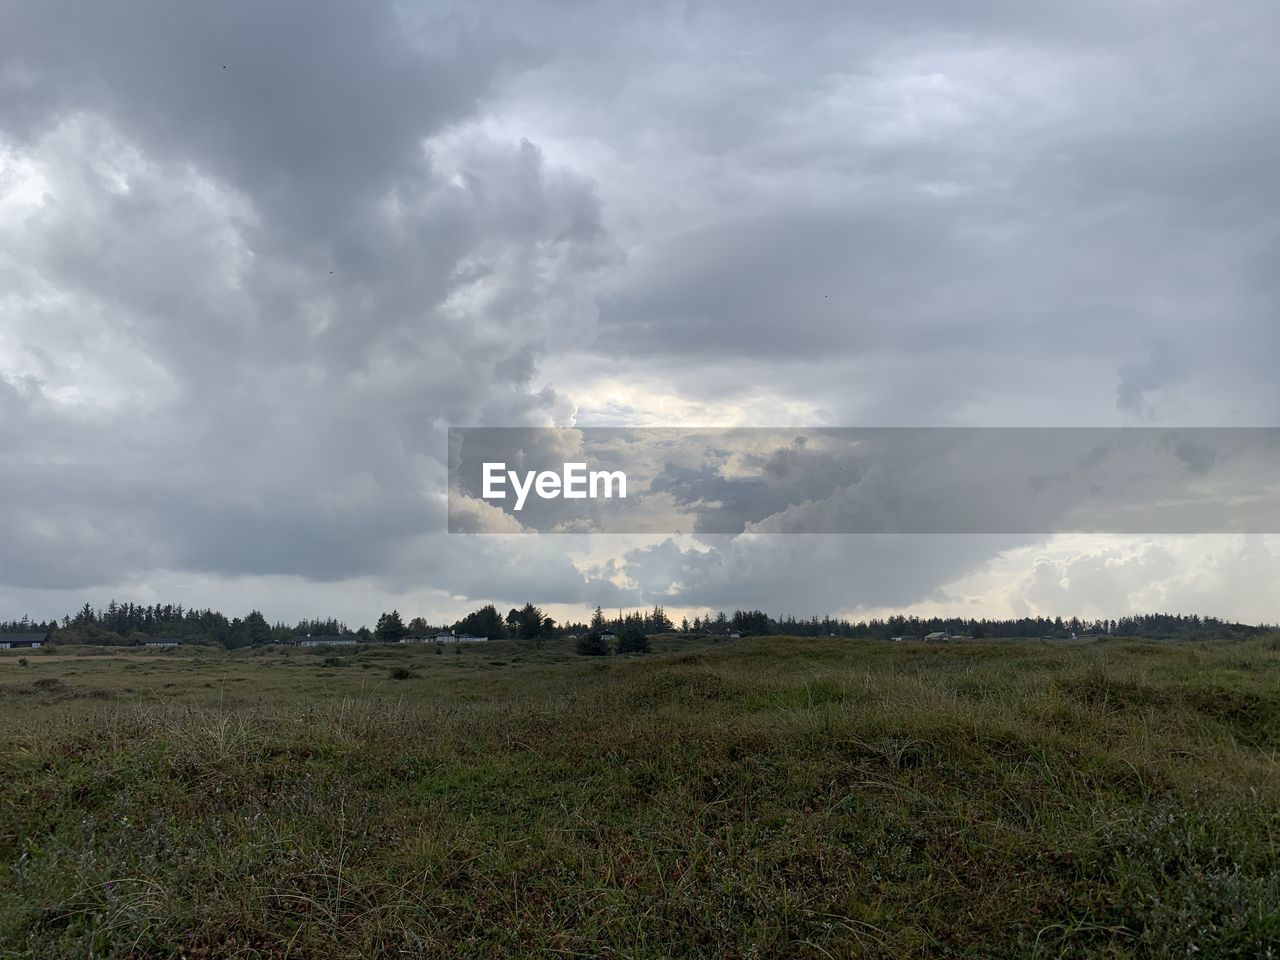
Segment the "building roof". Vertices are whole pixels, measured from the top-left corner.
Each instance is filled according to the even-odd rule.
[[[0,633],[0,642],[22,643],[25,644],[44,642],[47,636],[46,632],[24,632],[20,633]]]

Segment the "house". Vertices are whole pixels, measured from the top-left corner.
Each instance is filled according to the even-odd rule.
[[[400,638],[398,642],[401,644],[417,644],[430,642],[435,638],[423,636],[418,636],[404,636]]]
[[[730,639],[740,639],[742,634],[738,631],[732,631],[727,634]]]
[[[176,638],[170,637],[158,637],[144,640],[140,645],[150,648],[171,648],[179,646],[181,641]]]
[[[600,635],[601,640],[608,642],[613,641],[617,639],[616,634],[611,632],[607,632]]]
[[[924,642],[942,642],[949,639],[948,634],[944,632],[933,632],[928,634],[924,638]]]
[[[433,638],[426,638],[426,642],[445,643],[470,643],[487,642],[489,638],[474,636],[467,634],[456,634],[449,632],[442,632]]]
[[[40,648],[45,641],[46,634],[42,632],[37,633],[29,632],[27,633],[18,633],[0,634],[0,649]]]
[[[352,636],[315,636],[307,635],[295,641],[296,645],[304,647],[333,646],[355,646],[358,642],[358,637]]]

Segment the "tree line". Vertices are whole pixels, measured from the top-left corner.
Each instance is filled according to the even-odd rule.
[[[309,635],[351,636],[373,641],[395,642],[407,636],[428,637],[444,632],[500,639],[542,640],[567,636],[588,647],[610,634],[616,644],[629,648],[654,634],[758,636],[772,634],[873,639],[922,636],[939,632],[976,638],[1021,638],[1091,636],[1218,639],[1254,635],[1274,628],[1239,624],[1208,616],[1157,613],[1098,619],[1030,617],[1007,619],[896,616],[856,621],[844,618],[771,616],[757,609],[711,612],[673,622],[660,604],[646,611],[607,613],[597,606],[589,622],[558,623],[531,601],[502,615],[494,604],[487,604],[453,622],[433,624],[418,615],[406,621],[397,610],[381,613],[374,626],[353,628],[337,618],[304,619],[296,623],[270,622],[256,609],[241,617],[229,617],[218,611],[167,604],[143,605],[113,600],[100,609],[88,603],[59,621],[40,622],[29,618],[0,622],[0,633],[44,633],[52,642],[112,645],[126,645],[165,635],[187,642],[209,643],[230,649],[289,641]]]

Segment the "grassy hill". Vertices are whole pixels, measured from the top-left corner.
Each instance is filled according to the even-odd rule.
[[[52,650],[0,656],[0,955],[7,957],[847,957],[1261,957],[1280,950],[1280,641],[1274,638],[1212,643],[969,643],[935,646],[773,637],[699,646],[668,639],[648,658],[578,659],[557,643],[538,650],[513,642],[460,649],[185,651],[161,654]]]

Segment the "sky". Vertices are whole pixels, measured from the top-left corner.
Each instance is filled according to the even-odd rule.
[[[447,427],[1279,426],[1280,195],[1279,8],[1267,0],[1208,5],[1181,0],[764,3],[483,2],[461,5],[303,0],[44,2],[0,6],[0,616],[57,617],[87,601],[178,602],[285,620],[331,615],[366,624],[391,607],[441,623],[489,601],[504,609],[532,599],[560,619],[659,602],[675,613],[747,607],[783,613],[1115,616],[1155,609],[1277,622],[1280,538],[1264,535],[466,535],[446,533]]]

